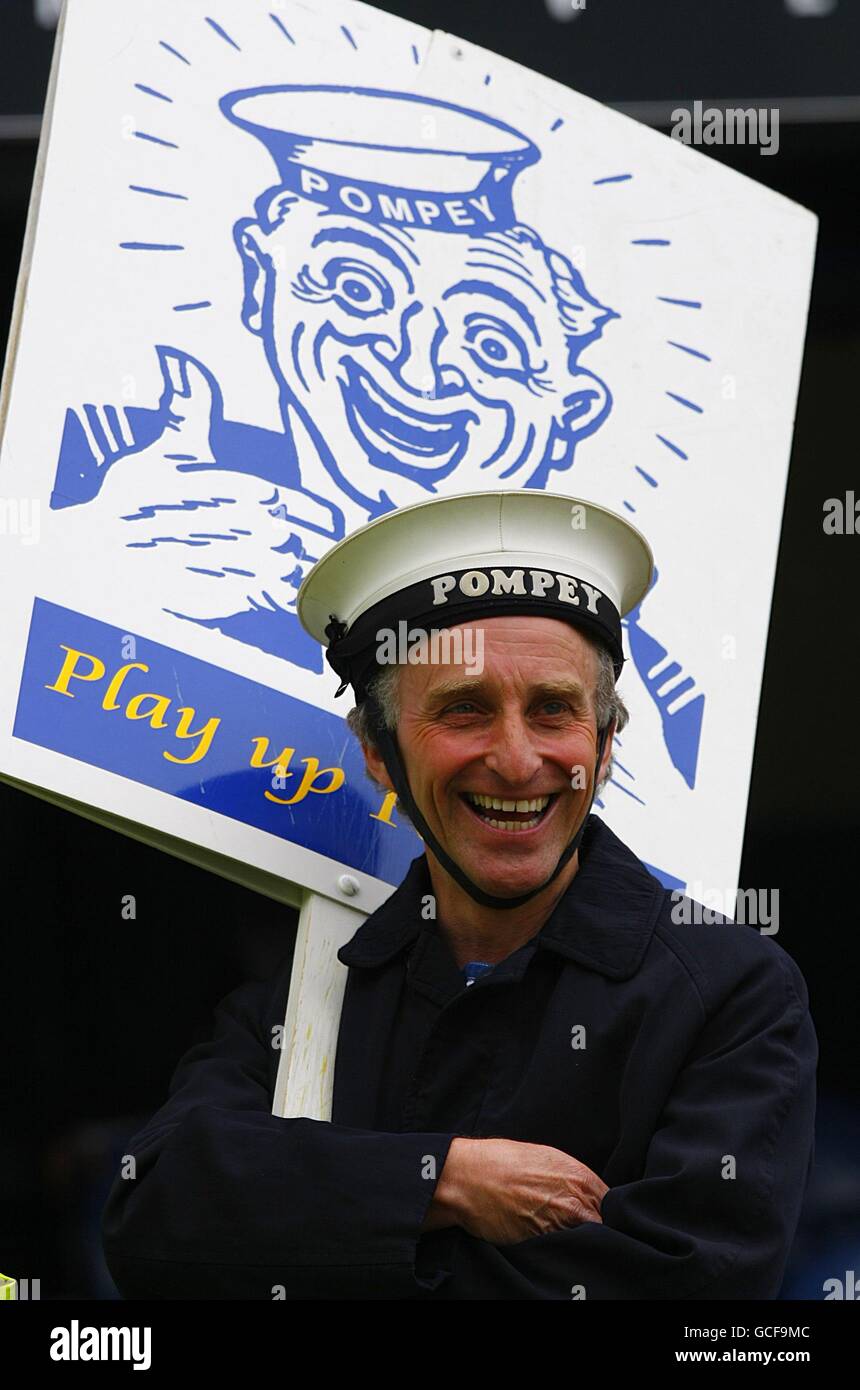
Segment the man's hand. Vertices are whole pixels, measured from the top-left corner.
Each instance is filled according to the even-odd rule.
[[[600,1206],[608,1187],[596,1173],[565,1152],[549,1146],[497,1138],[476,1139],[454,1138],[423,1226],[425,1232],[457,1224],[472,1235],[496,1245],[514,1244],[536,1236],[587,1222],[601,1223]]]
[[[207,621],[252,611],[294,611],[298,588],[311,567],[338,537],[335,509],[302,491],[217,465],[209,439],[215,411],[212,382],[193,360],[165,350],[159,355],[165,385],[161,400],[167,422],[161,437],[147,447],[129,450],[108,465],[97,496],[90,502],[57,513],[57,542],[79,566],[87,554],[90,567],[101,556],[115,577],[122,565],[123,586],[137,585],[162,608],[188,619]]]

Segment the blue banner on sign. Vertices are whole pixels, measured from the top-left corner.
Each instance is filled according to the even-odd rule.
[[[407,823],[397,823],[393,799],[374,789],[366,775],[361,749],[342,719],[273,689],[150,640],[38,598],[34,604],[14,726],[14,736],[243,822],[397,886],[424,845]],[[132,804],[125,813],[135,820]]]

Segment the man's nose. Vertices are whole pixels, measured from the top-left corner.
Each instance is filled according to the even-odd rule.
[[[401,316],[399,349],[394,356],[387,344],[380,354],[384,356],[389,369],[407,389],[431,398],[463,390],[466,381],[458,368],[445,363],[444,356],[448,336],[446,325],[438,309],[416,303],[408,306]]]
[[[485,754],[484,761],[488,770],[513,790],[524,791],[540,769],[543,761],[542,757],[533,745],[527,723],[518,713],[511,713],[494,720],[491,749]]]

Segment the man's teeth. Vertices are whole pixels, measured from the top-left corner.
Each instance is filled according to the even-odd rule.
[[[551,799],[548,795],[531,800],[507,800],[479,794],[466,793],[467,799],[480,811],[485,822],[492,827],[513,831],[527,830],[538,824]],[[528,820],[509,821],[495,818],[486,813],[492,810],[524,814],[533,813]]]
[[[488,809],[523,812],[540,811],[546,807],[550,799],[549,795],[532,800],[506,800],[479,794],[466,793],[467,797],[473,804]]]

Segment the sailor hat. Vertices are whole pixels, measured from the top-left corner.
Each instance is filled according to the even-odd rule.
[[[620,619],[641,601],[652,581],[653,557],[647,541],[628,521],[603,507],[561,494],[522,489],[448,495],[402,508],[371,521],[331,548],[309,571],[297,596],[298,617],[307,631],[327,648],[327,660],[342,680],[338,695],[351,683],[360,701],[375,667],[380,630],[395,630],[402,620],[426,632],[489,617],[528,614],[558,618],[580,628],[611,651],[617,678],[624,662]]]
[[[512,127],[484,114],[439,99],[402,92],[342,86],[288,84],[230,92],[218,103],[225,117],[260,140],[272,155],[280,176],[280,189],[320,204],[327,209],[374,222],[386,222],[453,233],[475,234],[508,228],[516,221],[510,192],[516,172],[541,158],[539,148]],[[270,189],[266,195],[269,207],[278,189]]]

